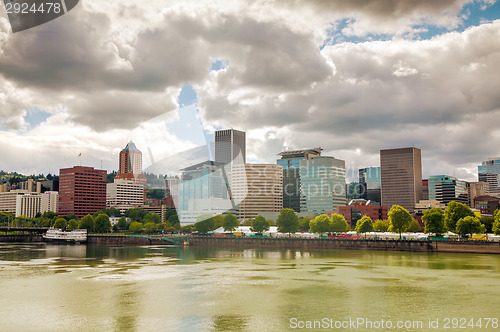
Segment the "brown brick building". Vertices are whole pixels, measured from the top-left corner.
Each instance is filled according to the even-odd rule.
[[[92,167],[80,166],[62,169],[60,171],[59,182],[59,198],[58,215],[63,216],[73,214],[80,218],[88,214],[92,214],[102,209],[106,208],[106,186],[107,174],[106,170],[99,170]]]
[[[334,211],[325,212],[330,216],[334,213],[337,213],[343,215],[350,227],[353,228],[356,224],[356,222],[364,216],[370,217],[374,222],[377,220],[384,220],[388,219],[388,207],[386,206],[369,205],[368,201],[362,200],[353,200],[346,206],[340,206]]]

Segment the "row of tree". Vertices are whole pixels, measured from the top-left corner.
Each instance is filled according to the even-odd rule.
[[[425,222],[425,232],[440,235],[448,231],[456,233],[462,236],[471,235],[475,233],[483,234],[486,233],[490,225],[481,222],[483,220],[491,222],[490,218],[482,219],[476,216],[472,210],[466,205],[458,202],[452,201],[448,205],[444,212],[442,209],[436,208],[425,210],[422,218]],[[500,210],[496,210],[493,218],[493,222],[491,225],[491,231],[496,234],[500,234]]]
[[[449,231],[465,236],[477,233],[485,233],[487,228],[468,206],[458,202],[452,201],[444,211],[438,208],[433,208],[425,211],[422,219],[425,223],[424,232],[439,235]],[[299,218],[294,210],[285,208],[281,210],[276,222],[278,232],[287,233],[294,233],[298,231],[309,231],[314,233],[345,232],[349,230],[349,225],[341,214],[334,214],[330,217],[324,214],[312,218],[306,217]],[[421,226],[406,209],[398,205],[393,205],[388,213],[389,220],[378,220],[374,222],[370,217],[364,216],[358,220],[354,229],[358,233],[363,233],[375,231],[380,232],[390,231],[401,234],[406,231],[415,232],[421,231]],[[214,216],[210,214],[200,214],[194,226],[188,230],[195,230],[201,233],[208,233],[222,226],[225,231],[231,232],[240,225],[237,219],[232,213],[225,216],[220,215]],[[270,226],[275,223],[271,220],[266,220],[262,215],[246,221],[241,225],[250,225],[253,232],[261,233],[268,230]],[[500,234],[500,210],[496,210],[490,229],[496,234]]]

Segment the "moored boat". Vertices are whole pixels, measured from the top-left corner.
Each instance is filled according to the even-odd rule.
[[[71,231],[64,231],[60,229],[50,228],[43,236],[44,242],[55,243],[73,244],[87,243],[87,229],[79,229]]]

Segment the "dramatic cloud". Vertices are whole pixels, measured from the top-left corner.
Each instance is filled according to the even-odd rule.
[[[471,178],[477,163],[491,155],[500,155],[496,143],[500,135],[494,124],[500,120],[500,98],[496,87],[500,84],[496,69],[500,64],[500,22],[481,16],[497,4],[491,0],[396,1],[295,0],[225,1],[221,0],[185,1],[166,0],[140,4],[131,0],[117,2],[89,0],[82,2],[67,15],[39,27],[15,34],[11,33],[6,16],[0,16],[0,140],[5,150],[0,169],[33,170],[37,167],[29,158],[15,157],[19,152],[40,158],[30,158],[56,171],[62,165],[50,163],[47,158],[69,158],[79,150],[85,151],[95,164],[102,159],[109,169],[117,168],[110,162],[118,157],[105,154],[117,153],[131,136],[130,131],[151,119],[177,108],[183,101],[177,99],[183,85],[190,84],[195,88],[206,128],[232,127],[248,131],[248,157],[255,161],[275,162],[276,154],[285,148],[323,147],[325,154],[344,159],[352,166],[378,165],[378,151],[382,148],[414,145],[423,148],[425,173],[455,173]],[[48,120],[36,126],[28,126],[26,117],[35,108],[50,114]],[[170,134],[164,137],[176,150],[192,148]],[[473,15],[480,24],[473,27],[469,20]],[[434,37],[421,40],[423,33]]]

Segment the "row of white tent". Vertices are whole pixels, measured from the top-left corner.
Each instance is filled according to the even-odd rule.
[[[398,233],[386,232],[370,232],[359,234],[355,231],[351,231],[344,233],[349,236],[361,236],[362,238],[373,239],[399,239],[400,235]],[[406,239],[422,240],[434,235],[418,232],[420,233],[402,233],[400,237]],[[276,226],[270,226],[270,229],[262,234],[271,237],[289,237],[289,233],[279,233]],[[253,235],[256,233],[251,231],[250,226],[239,226],[234,230],[233,234],[243,235],[248,236]],[[319,238],[321,234],[305,232],[306,233],[299,232],[292,234],[293,237],[300,238]],[[491,234],[485,234],[481,236],[474,237],[496,242],[500,242],[500,236]],[[228,234],[222,227],[217,228],[219,229],[214,230],[213,234]],[[452,232],[448,232],[442,237],[455,238],[459,236]]]

